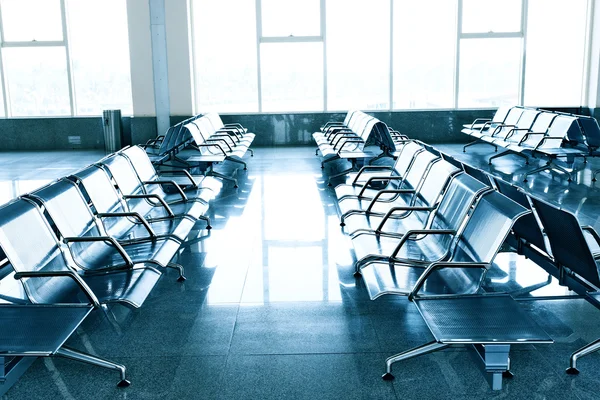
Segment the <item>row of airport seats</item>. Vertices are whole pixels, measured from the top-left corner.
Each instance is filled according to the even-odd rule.
[[[219,179],[203,176],[193,176],[183,170],[181,185],[157,172],[144,149],[135,145],[107,156],[96,163],[13,200],[0,208],[0,274],[0,356],[1,376],[5,381],[22,369],[17,366],[38,357],[58,356],[120,371],[119,387],[129,386],[125,366],[63,346],[65,342],[93,310],[106,310],[108,305],[117,303],[133,308],[140,308],[163,274],[170,268],[177,272],[177,281],[185,281],[184,267],[175,262],[197,221],[203,220],[210,230],[210,220],[206,215],[210,203],[219,193],[223,184]]]
[[[525,107],[517,106],[513,107],[499,107],[492,119],[477,119],[472,123],[464,126],[462,132],[476,139],[464,146],[463,151],[467,148],[476,144],[483,143],[490,144],[496,149],[500,147],[506,150],[490,157],[488,163],[492,165],[492,160],[507,155],[513,154],[523,158],[529,165],[529,158],[538,156],[547,159],[547,164],[527,172],[523,179],[527,183],[527,177],[535,173],[546,170],[557,170],[567,175],[568,181],[572,181],[571,172],[554,162],[561,157],[571,161],[576,157],[588,158],[600,155],[600,128],[596,120],[592,117]]]
[[[326,163],[341,159],[353,161],[353,168],[343,172],[337,176],[345,175],[356,167],[355,160],[373,158],[377,159],[386,156],[396,156],[397,145],[408,138],[390,127],[378,119],[358,110],[350,110],[343,121],[330,121],[323,125],[320,129],[312,135],[317,145],[315,155],[321,154],[323,160],[321,165],[322,169]],[[365,146],[376,146],[381,151],[380,155],[365,151]]]
[[[552,343],[552,338],[522,310],[512,293],[491,292],[484,284],[486,273],[492,267],[495,256],[508,245],[515,251],[536,261],[563,284],[576,291],[599,308],[600,304],[598,266],[594,254],[600,254],[600,236],[590,227],[580,227],[574,216],[539,199],[533,198],[520,189],[460,162],[419,141],[409,140],[403,146],[394,166],[365,166],[359,172],[348,177],[348,183],[339,185],[335,188],[343,228],[352,241],[356,262],[355,276],[362,277],[372,300],[387,294],[407,296],[417,307],[436,340],[387,358],[384,379],[393,379],[392,365],[397,362],[457,345],[473,345],[485,363],[485,370],[491,374],[491,385],[494,390],[502,388],[502,377],[511,377],[509,355],[510,345],[530,343]],[[576,359],[600,348],[600,339],[574,353],[568,373],[577,373]],[[518,292],[521,296],[552,281],[550,280]],[[549,234],[545,240],[542,230]]]
[[[165,134],[147,142],[144,146],[154,164],[160,167],[172,167],[183,168],[189,171],[199,171],[208,176],[214,176],[233,182],[234,188],[238,187],[237,180],[233,177],[219,173],[214,170],[214,165],[227,161],[239,164],[246,170],[247,166],[243,159],[246,153],[254,154],[250,147],[256,135],[239,124],[224,124],[218,114],[212,113],[192,117],[170,127]]]

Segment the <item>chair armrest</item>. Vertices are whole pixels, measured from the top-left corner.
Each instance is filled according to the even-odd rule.
[[[115,247],[120,256],[122,257],[125,262],[127,267],[131,268],[133,267],[133,263],[129,256],[123,248],[118,242],[115,238],[108,236],[92,236],[88,237],[67,237],[62,239],[65,244],[75,243],[96,242],[101,242],[108,243]]]
[[[414,235],[420,234],[425,235],[452,235],[456,234],[456,230],[444,229],[435,230],[427,229],[413,229],[415,230],[410,230],[405,233],[402,237],[396,248],[392,254],[390,258],[395,258],[403,245]]]
[[[437,262],[429,265],[427,268],[419,278],[408,296],[409,301],[412,301],[417,296],[418,292],[421,288],[427,279],[434,271],[446,268],[488,268],[490,264],[486,263],[466,262]]]
[[[391,216],[397,212],[402,211],[432,211],[436,209],[435,207],[428,207],[408,206],[403,207],[392,207],[384,216],[378,227],[375,230],[376,233],[381,233],[384,226],[387,221]],[[410,213],[405,213],[406,216]]]
[[[226,156],[227,154],[219,144],[215,143],[205,143],[207,142],[200,144],[196,144],[199,150],[200,147],[217,147],[222,153],[222,155]]]
[[[116,213],[97,213],[97,217],[101,218],[124,217],[133,217],[137,219],[146,229],[151,237],[155,238],[156,234],[155,233],[147,221],[142,215],[137,212],[118,212]]]
[[[167,172],[174,174],[182,174],[186,176],[189,180],[190,182],[192,187],[196,189],[198,186],[193,177],[187,170],[181,169],[182,170],[176,169],[178,170],[170,170]]]
[[[175,215],[171,209],[163,198],[156,194],[142,194],[138,195],[126,195],[122,197],[125,199],[147,199],[152,198],[157,200],[165,209],[169,217],[175,217]]]
[[[337,151],[339,152],[343,151],[342,150],[347,144],[352,143],[364,143],[364,141],[362,139],[358,138],[350,138],[343,142],[343,143]],[[335,145],[334,148],[335,150]]]
[[[524,135],[524,136],[520,141],[518,145],[520,146],[522,144],[526,143],[529,139],[530,137],[537,136],[545,136],[545,132],[529,132]],[[537,145],[531,147],[535,147],[538,145],[536,144]]]
[[[170,180],[156,180],[154,181],[145,181],[142,183],[149,185],[167,185],[175,187],[176,190],[184,202],[188,201],[187,197],[180,186],[175,182]]]
[[[564,139],[564,137],[550,136],[544,136],[537,145],[534,150],[537,150],[547,142],[550,141],[560,141],[561,145]],[[556,147],[562,147],[560,145]]]
[[[361,176],[364,171],[371,170],[390,170],[394,169],[390,166],[363,166],[358,172],[355,178],[352,183],[353,187],[358,181],[358,178]]]
[[[56,277],[68,277],[74,280],[90,301],[95,308],[100,308],[100,302],[92,291],[83,279],[74,271],[25,271],[15,273],[14,279],[19,280],[26,278]]]
[[[492,121],[491,119],[483,118],[476,118],[472,123],[470,129],[473,129],[475,124],[483,122],[488,122]]]
[[[232,149],[228,142],[225,139],[217,137],[218,138],[214,138],[211,136],[212,137],[208,137],[206,141],[209,142],[223,142],[227,147],[229,151],[232,151]]]
[[[365,211],[368,213],[370,213],[372,209],[377,202],[380,196],[384,194],[412,194],[416,193],[416,191],[412,189],[383,189],[379,191],[378,191],[374,197]]]
[[[360,197],[362,197],[365,191],[371,183],[375,181],[392,180],[401,180],[404,178],[403,177],[396,175],[392,176],[377,176],[371,177],[366,181],[358,195]]]

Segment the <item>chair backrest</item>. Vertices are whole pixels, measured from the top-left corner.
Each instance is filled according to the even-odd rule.
[[[463,164],[463,168],[466,173],[488,186],[492,185],[491,184],[490,176],[485,172],[482,170],[478,168],[473,167],[467,164]]]
[[[547,132],[547,131],[558,114],[550,112],[544,111],[537,115],[537,117],[533,125],[530,130],[532,132],[543,133]]]
[[[220,129],[224,127],[224,124],[219,114],[215,113],[209,113],[204,116],[205,117],[209,120],[213,127],[215,131]]]
[[[0,246],[6,255],[13,268],[17,272],[40,271],[60,271],[71,270],[59,247],[59,243],[51,228],[39,209],[35,204],[23,199],[16,199],[0,208]],[[22,279],[23,286],[30,300],[35,303],[42,303],[53,304],[61,302],[63,293],[72,293],[76,285],[71,279],[67,278],[48,277],[46,278],[38,278]]]
[[[347,127],[350,122],[353,116],[358,110],[349,110],[345,117],[343,123]]]
[[[116,183],[119,189],[123,195],[128,195],[143,194],[144,190],[140,181],[136,173],[126,158],[118,154],[115,154],[104,159],[102,164],[106,166]]]
[[[427,206],[435,206],[439,200],[441,195],[445,190],[452,176],[457,175],[461,170],[443,159],[441,159],[433,163],[421,185],[418,190],[419,200],[420,204]]]
[[[525,109],[521,115],[517,123],[517,128],[522,129],[529,129],[533,126],[534,122],[541,112],[537,110],[531,109]]]
[[[497,109],[497,110],[492,119],[492,122],[499,123],[503,123],[512,108],[509,106],[502,106]]]
[[[461,173],[451,179],[448,187],[443,196],[437,209],[431,216],[428,226],[432,229],[450,229],[458,231],[474,202],[484,191],[489,190],[489,188],[476,179],[465,173]]]
[[[566,140],[578,142],[583,142],[583,135],[579,126],[577,123],[577,118],[573,116],[560,114],[553,121],[547,132],[547,135],[553,137],[561,137]],[[553,147],[557,147],[556,144],[552,144]]]
[[[201,133],[197,123],[198,120],[191,122],[184,125],[184,129],[189,133],[193,140],[193,141],[196,145],[200,145],[204,143],[205,139]]]
[[[579,116],[578,119],[579,124],[585,135],[586,143],[591,149],[596,149],[600,147],[600,127],[596,119],[592,117]]]
[[[441,159],[428,151],[424,151],[416,154],[413,162],[402,181],[401,187],[407,189],[417,189],[427,173],[427,172],[432,164]]]
[[[513,227],[513,231],[516,236],[535,246],[539,249],[547,253],[546,245],[544,237],[539,225],[534,214],[530,213],[518,219],[518,220]],[[525,208],[531,210],[530,204],[526,194],[517,187],[500,179],[495,178],[495,184],[498,191],[507,197],[516,202]]]
[[[131,146],[121,152],[121,154],[128,158],[130,162],[133,166],[140,180],[144,182],[149,181],[155,180],[158,176],[156,170],[153,165],[146,153],[138,146]]]
[[[91,166],[77,172],[72,175],[84,189],[95,209],[97,213],[125,212],[128,211],[125,204],[113,185],[111,180],[107,173],[103,168],[96,166]]]
[[[587,243],[580,225],[576,217],[568,211],[562,210],[554,206],[533,197],[530,197],[536,212],[547,236],[554,260],[561,266],[567,267],[597,287],[600,287],[600,279],[598,273],[598,267],[591,251]]]
[[[32,192],[28,196],[40,201],[44,206],[58,230],[63,237],[77,237],[90,235],[95,236],[100,236],[101,232],[97,224],[93,214],[81,192],[73,182],[66,180],[59,180]]]
[[[420,152],[425,151],[423,147],[417,143],[412,141],[404,146],[394,165],[394,174],[402,177],[406,177],[406,174],[413,162],[416,155]]]
[[[525,111],[523,108],[519,107],[514,107],[510,109],[510,110],[503,123],[503,125],[517,125],[519,120],[521,116],[524,112]]]
[[[476,203],[474,209],[468,218],[463,230],[459,237],[458,243],[452,256],[452,261],[459,262],[474,262],[491,263],[494,259],[504,241],[512,228],[513,224],[522,216],[531,212],[497,191],[490,191],[483,194]]]

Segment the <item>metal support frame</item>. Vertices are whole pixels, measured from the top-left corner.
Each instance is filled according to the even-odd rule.
[[[523,178],[523,182],[528,182],[527,176],[543,171],[547,170],[551,171],[556,170],[565,174],[568,176],[568,183],[573,181],[571,172],[570,172],[565,168],[558,165],[554,162],[554,158],[550,158],[546,163],[546,164],[542,166],[529,171],[524,174]]]
[[[492,156],[488,159],[488,164],[492,166],[492,160],[495,159],[503,157],[507,155],[515,155],[525,159],[526,163],[526,165],[529,165],[529,158],[525,155],[521,153],[515,152],[508,150],[503,151],[503,152],[496,154]]]
[[[486,373],[486,377],[492,389],[496,391],[502,389],[502,377],[512,377],[512,373],[509,372],[510,368],[510,359],[509,355],[510,349],[510,344],[488,344],[484,345],[478,344],[472,345],[472,347],[483,363],[483,369]]]
[[[3,396],[36,360],[38,357],[12,357],[11,361],[6,362],[8,357],[4,356],[0,356],[0,396]]]
[[[489,145],[494,146],[496,152],[497,150],[497,145],[485,141],[479,140],[475,140],[463,146],[463,152],[466,152],[466,148],[469,147],[479,144],[485,144]]]
[[[119,387],[126,387],[130,386],[130,382],[126,378],[126,369],[124,365],[118,364],[102,358],[80,352],[66,347],[62,347],[54,354],[57,356],[93,365],[101,367],[119,371],[121,380],[117,385]]]

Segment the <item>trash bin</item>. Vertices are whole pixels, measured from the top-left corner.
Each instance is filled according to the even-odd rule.
[[[123,141],[123,133],[121,115],[121,110],[103,110],[103,124],[105,148],[105,152],[109,154],[121,149]]]

